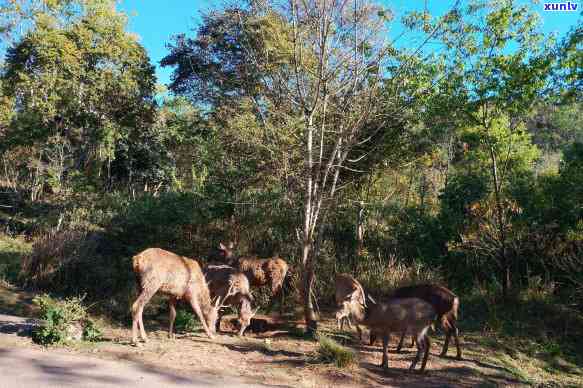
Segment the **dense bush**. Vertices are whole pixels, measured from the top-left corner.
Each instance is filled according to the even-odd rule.
[[[82,339],[90,341],[98,341],[101,337],[101,331],[94,321],[89,318],[86,309],[82,303],[83,298],[69,298],[65,300],[57,300],[45,294],[45,295],[35,297],[34,303],[38,305],[42,322],[41,326],[34,330],[32,340],[43,345],[60,344],[64,344],[72,340],[77,340]]]

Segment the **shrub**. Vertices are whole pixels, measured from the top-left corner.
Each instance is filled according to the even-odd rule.
[[[34,342],[44,345],[57,344],[64,344],[73,339],[83,339],[91,341],[98,341],[101,337],[101,331],[93,321],[88,318],[86,309],[82,304],[82,298],[71,298],[64,300],[58,300],[46,295],[34,297],[33,302],[39,306],[40,312],[40,317],[43,321],[42,325],[33,332],[32,338]]]
[[[87,232],[82,230],[65,230],[63,231],[52,231],[36,238],[33,245],[31,254],[27,256],[23,259],[20,277],[25,286],[37,288],[46,288],[50,286],[54,283],[55,277],[64,266],[70,262],[77,261],[81,258],[87,257],[95,248],[94,244],[88,244],[89,241]]]
[[[200,326],[193,314],[184,310],[178,310],[176,315],[175,326],[176,331],[186,332],[190,332],[198,330]]]
[[[84,320],[83,336],[83,340],[91,342],[96,342],[101,340],[103,335],[101,330],[95,322],[89,319]]]
[[[348,367],[355,363],[356,359],[354,351],[343,346],[327,336],[320,334],[318,337],[319,346],[317,352],[319,361],[325,363],[334,363],[337,367],[342,368]]]

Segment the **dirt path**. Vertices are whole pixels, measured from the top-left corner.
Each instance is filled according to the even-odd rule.
[[[351,339],[350,346],[357,351],[358,364],[345,370],[315,361],[316,343],[284,333],[268,332],[239,338],[228,333],[217,336],[212,342],[201,334],[180,335],[174,340],[168,339],[166,333],[151,322],[146,324],[151,339],[149,343],[139,348],[129,346],[130,331],[124,327],[106,329],[106,342],[94,344],[80,343],[68,348],[45,348],[32,344],[28,335],[30,322],[23,318],[0,316],[0,388],[16,386],[33,387],[44,381],[57,385],[98,386],[124,385],[157,386],[187,385],[203,386],[283,386],[319,388],[330,387],[465,387],[523,386],[506,369],[489,362],[481,347],[469,338],[465,338],[465,361],[436,357],[440,349],[440,343],[433,343],[427,374],[409,373],[406,370],[414,355],[411,348],[400,354],[390,353],[390,371],[386,374],[377,366],[380,361],[380,348],[362,345]]]
[[[236,388],[267,387],[266,385],[246,383],[240,379],[200,373],[191,375],[178,373],[137,363],[104,360],[77,354],[64,354],[57,352],[23,348],[15,348],[9,349],[0,347],[0,388],[65,387],[69,386],[91,388],[96,387],[138,387],[142,388],[187,386],[192,387],[232,387]]]

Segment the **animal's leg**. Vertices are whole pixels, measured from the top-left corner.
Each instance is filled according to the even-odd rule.
[[[422,333],[418,333],[417,336],[417,351],[414,359],[409,368],[409,370],[413,370],[420,359],[421,357],[421,353],[423,349],[424,342],[423,335]]]
[[[146,296],[143,302],[140,306],[140,308],[138,314],[139,318],[140,334],[143,341],[146,342],[148,341],[143,321],[143,311],[145,306],[150,300],[152,298],[156,291],[147,291],[146,289]]]
[[[460,360],[462,359],[462,354],[461,350],[458,335],[459,337],[459,331],[455,322],[450,322],[451,326],[452,326],[452,330],[451,330],[453,334],[457,350],[457,354],[456,357],[459,361]]]
[[[176,312],[176,305],[177,301],[176,298],[171,297],[169,300],[169,330],[168,334],[169,338],[174,339],[175,337],[173,328],[174,330],[174,325],[177,313]]]
[[[219,310],[218,314],[217,314],[216,331],[218,334],[221,331],[220,327],[220,323],[222,318],[223,313]]]
[[[195,312],[199,319],[207,336],[212,339],[214,337],[209,327],[208,326],[205,318],[200,307],[199,303],[191,298],[190,303],[193,310]]]
[[[451,335],[451,329],[449,328],[445,328],[446,337],[445,340],[442,350],[440,354],[440,357],[445,357],[447,354],[449,344]]]
[[[283,284],[282,285],[280,288],[280,309],[279,313],[281,317],[283,314],[285,298],[285,292]],[[285,282],[285,278],[284,276],[284,280]]]
[[[347,325],[349,330],[353,329],[352,328],[352,324],[349,317],[347,316],[345,317],[344,318],[344,319]]]
[[[359,341],[362,341],[362,331],[359,325],[357,323],[356,325],[356,329],[358,333],[359,337]]]
[[[406,331],[403,331],[401,334],[400,340],[397,347],[396,351],[398,354],[401,350],[403,345],[404,339],[406,335]]]
[[[139,327],[139,320],[138,316],[139,306],[139,298],[133,303],[132,308],[132,339],[131,343],[135,345],[137,345],[137,335]]]
[[[373,346],[375,344],[376,340],[376,334],[375,332],[371,330],[369,333],[369,346]]]
[[[144,307],[155,293],[158,289],[150,288],[142,289],[140,294],[132,306],[132,343],[137,345],[137,332],[139,327],[141,339],[146,343],[147,339],[144,327],[142,318],[143,312]]]
[[[422,372],[426,369],[425,368],[428,358],[430,347],[430,340],[428,335],[426,333],[424,336],[424,350],[425,350],[421,367],[420,371]]]
[[[383,354],[382,359],[381,366],[385,372],[388,371],[388,346],[390,338],[390,334],[384,333],[383,336]]]

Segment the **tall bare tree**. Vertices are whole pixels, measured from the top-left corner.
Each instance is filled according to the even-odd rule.
[[[317,322],[312,295],[316,262],[324,217],[342,183],[341,176],[344,171],[356,170],[353,166],[366,155],[357,156],[350,153],[356,146],[370,140],[371,136],[363,137],[364,131],[379,112],[378,107],[382,76],[380,69],[388,48],[382,38],[386,20],[379,8],[368,1],[358,0],[312,0],[308,1],[288,0],[286,14],[292,27],[292,40],[293,54],[291,58],[290,100],[301,119],[301,144],[304,161],[302,176],[304,199],[303,203],[302,250],[304,314],[309,330],[316,330]]]

